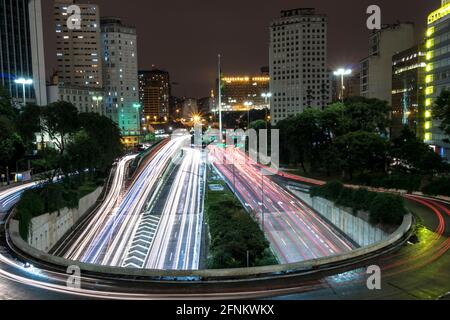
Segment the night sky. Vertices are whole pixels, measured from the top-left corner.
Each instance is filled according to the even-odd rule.
[[[440,0],[296,0],[229,0],[225,1],[209,0],[125,0],[95,0],[90,2],[99,4],[101,16],[119,16],[125,23],[137,26],[139,53],[139,69],[150,68],[154,65],[170,72],[172,82],[178,82],[173,87],[173,93],[179,96],[200,97],[207,96],[215,81],[217,52],[223,55],[223,69],[226,74],[259,74],[260,67],[268,64],[269,25],[272,19],[278,17],[281,10],[303,7],[315,7],[318,13],[328,14],[329,20],[329,68],[335,68],[342,65],[352,66],[367,55],[368,45],[366,23],[366,8],[373,3],[379,5],[382,10],[382,23],[392,23],[398,21],[411,21],[416,23],[418,39],[424,33],[427,14],[440,6]],[[55,67],[55,43],[52,13],[53,0],[43,0],[47,64],[50,73]]]

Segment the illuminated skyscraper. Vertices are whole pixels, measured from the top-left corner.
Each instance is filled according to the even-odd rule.
[[[249,109],[260,109],[269,108],[269,103],[261,96],[265,93],[269,93],[269,82],[270,78],[267,76],[224,76],[222,79],[222,111],[246,111]]]
[[[393,55],[392,62],[392,117],[391,136],[396,137],[400,135],[404,126],[408,126],[411,131],[415,132],[418,137],[423,138],[424,132],[424,124],[423,120],[424,112],[424,85],[425,69],[426,65],[425,60],[425,52],[421,46],[416,46]]]
[[[143,115],[146,120],[147,125],[154,123],[168,122],[169,112],[170,92],[171,88],[170,83],[170,77],[168,72],[163,70],[153,69],[154,70],[143,71],[139,71],[139,88],[140,100],[143,107]]]
[[[139,143],[141,116],[141,108],[139,100],[138,68],[137,55],[137,40],[136,29],[132,26],[124,25],[119,18],[108,17],[101,19],[101,31],[103,56],[103,82],[105,94],[105,101],[106,115],[116,122],[121,130],[124,140],[127,145],[135,145]]]
[[[81,86],[97,88],[102,88],[103,84],[102,73],[101,45],[100,40],[100,18],[99,7],[95,4],[83,4],[73,0],[56,0],[54,7],[54,16],[56,31],[57,72],[59,77],[59,81],[62,86]],[[68,20],[73,12],[69,12],[69,7],[75,3],[81,10],[81,28],[77,29],[69,28]]]
[[[26,94],[26,99],[30,102],[34,102],[39,105],[47,105],[45,78],[44,46],[43,41],[41,0],[9,0],[0,2],[0,86],[4,87],[16,101],[22,101],[23,90],[22,86],[15,84],[14,80],[18,78],[33,79],[33,86],[25,86]]]
[[[302,112],[308,108],[325,108],[331,100],[331,92],[330,73],[327,69],[327,16],[322,14],[316,14],[315,9],[306,8],[281,11],[281,17],[272,22],[271,26],[270,45],[270,91],[272,95],[271,111],[273,124],[288,117]]]
[[[442,156],[450,160],[450,145],[444,141],[449,137],[439,129],[440,123],[432,118],[432,105],[443,89],[450,89],[450,4],[443,0],[441,8],[431,13],[428,17],[428,25],[426,33],[426,41],[425,46],[427,51],[426,55],[425,98],[425,109],[424,113],[425,121],[424,125],[425,133],[425,142],[429,144]]]

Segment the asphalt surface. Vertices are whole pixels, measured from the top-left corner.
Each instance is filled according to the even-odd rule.
[[[226,180],[247,208],[257,219],[263,228],[273,250],[282,264],[299,262],[343,253],[351,251],[355,246],[330,224],[325,221],[316,213],[295,197],[270,179],[269,175],[261,171],[259,166],[245,155],[232,148],[223,149],[211,147],[210,158],[216,168]]]

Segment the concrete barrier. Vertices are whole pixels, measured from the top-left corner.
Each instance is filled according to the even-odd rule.
[[[97,201],[102,192],[103,187],[99,187],[93,192],[85,196],[79,200],[77,208],[71,208],[73,209],[65,208],[51,213],[47,213],[40,216],[36,217],[31,220],[31,227],[29,232],[28,243],[31,247],[42,251],[47,252],[65,235],[67,231],[71,229],[78,221]]]
[[[337,206],[332,202],[326,199],[318,197],[311,198],[309,194],[293,190],[289,188],[291,192],[312,208],[330,223],[340,230],[357,244],[362,247],[381,241],[390,235],[376,226],[371,225],[369,222],[369,214],[365,212],[359,212],[355,216],[349,209]]]
[[[210,279],[219,280],[259,278],[264,277],[272,277],[282,274],[299,273],[316,269],[323,266],[342,263],[376,253],[397,243],[408,234],[412,226],[413,220],[412,215],[408,214],[404,218],[403,222],[399,228],[385,239],[379,242],[370,245],[344,254],[326,257],[302,262],[282,265],[249,268],[227,269],[183,271],[169,270],[149,270],[102,266],[83,263],[64,259],[60,257],[53,256],[32,247],[21,238],[19,232],[19,222],[10,218],[7,228],[12,244],[23,253],[39,261],[66,268],[70,266],[78,266],[82,271],[100,274],[116,276],[121,276],[144,277],[156,279],[170,280],[199,279],[199,280]]]

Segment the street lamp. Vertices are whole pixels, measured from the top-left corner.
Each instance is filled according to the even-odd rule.
[[[268,100],[272,97],[272,93],[268,92],[270,93],[262,93],[262,95],[261,95],[265,100],[266,107],[265,109],[266,127],[266,131],[268,126],[267,119],[270,119],[270,115],[269,117],[267,113],[268,108],[270,111],[270,100]]]
[[[99,104],[102,100],[103,102],[103,97],[101,96],[94,96],[92,97],[93,101],[97,102],[96,103],[96,108],[97,108],[96,110],[98,113],[99,109],[98,111],[99,107]]]
[[[245,100],[244,105],[247,109],[248,116],[247,120],[248,118],[248,128],[250,128],[250,108],[253,104],[252,102],[246,101]]]
[[[141,104],[137,103],[134,103],[133,106],[136,110],[137,112],[137,131],[139,136],[140,130],[140,124],[138,119],[140,119],[140,111],[139,111],[141,107]]]
[[[23,104],[25,107],[26,103],[26,90],[25,86],[27,85],[31,85],[33,82],[33,80],[31,79],[20,78],[13,81],[18,85],[22,85],[23,91]]]
[[[340,76],[341,78],[341,101],[344,102],[344,92],[345,88],[344,83],[344,76],[347,76],[351,74],[353,70],[349,69],[340,68],[334,72],[334,75],[338,77]]]

